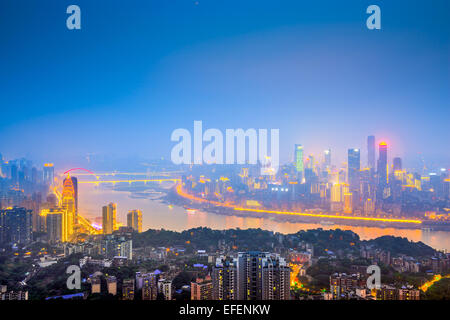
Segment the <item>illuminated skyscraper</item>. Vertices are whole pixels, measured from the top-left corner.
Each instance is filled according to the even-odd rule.
[[[375,137],[373,136],[368,136],[367,142],[368,154],[368,160],[367,164],[369,168],[374,169],[375,167]]]
[[[345,193],[344,196],[344,213],[351,214],[353,210],[353,204],[352,193]]]
[[[69,241],[74,232],[74,226],[76,222],[76,210],[75,191],[73,182],[77,180],[69,176],[63,180],[62,203],[62,207],[65,212],[65,214],[63,218],[62,239],[63,242]]]
[[[341,184],[337,183],[331,186],[331,197],[330,199],[332,203],[341,203],[342,199],[341,193],[342,194],[341,190],[342,190]]]
[[[360,150],[355,148],[356,149],[348,149],[348,182],[350,186],[350,190],[358,190],[359,188],[359,183],[360,161]]]
[[[54,168],[53,163],[46,163],[45,165],[44,163],[43,174],[43,180],[46,185],[50,185],[53,183],[54,179]]]
[[[332,150],[328,149],[324,151],[324,169],[327,169],[331,167],[331,151]]]
[[[77,178],[75,177],[71,177],[68,175],[69,176],[65,179],[64,180],[64,184],[65,184],[67,179],[70,179],[71,181],[73,191],[74,205],[75,210],[74,213],[74,222],[75,224],[78,212],[78,187]]]
[[[217,257],[215,265],[213,268],[212,278],[213,282],[213,300],[237,300],[237,260],[232,258],[222,256],[218,258]]]
[[[135,231],[140,232],[138,233],[142,232],[142,211],[140,210],[130,210],[127,215],[127,226],[131,228]]]
[[[113,231],[116,230],[116,204],[114,203],[109,203],[108,205],[103,207],[102,210],[102,216],[103,220],[102,222],[103,234],[112,234]]]
[[[273,254],[266,257],[262,262],[262,300],[290,300],[290,268],[284,259],[278,255],[273,255]]]
[[[299,144],[296,144],[295,146],[294,157],[294,161],[296,169],[297,177],[298,179],[302,179],[303,177],[304,170],[303,155],[303,146]]]
[[[386,142],[381,142],[379,145],[379,156],[377,169],[378,179],[380,185],[386,185],[388,181],[388,174],[387,153],[387,146]]]
[[[238,254],[237,265],[237,300],[262,300],[262,266],[263,268],[262,260],[270,253],[262,252],[253,251],[249,252],[241,252]]]
[[[46,229],[49,241],[52,242],[64,241],[63,236],[63,227],[65,214],[64,210],[60,209],[45,209],[41,211],[41,217],[45,217],[46,225]]]

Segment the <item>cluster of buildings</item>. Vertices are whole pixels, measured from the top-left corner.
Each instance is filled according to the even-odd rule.
[[[0,285],[0,300],[28,300],[28,291],[20,291],[22,290],[17,291],[7,290],[7,286],[5,285]]]
[[[398,272],[403,273],[405,272],[414,273],[424,272],[430,274],[438,274],[450,269],[450,254],[446,253],[440,253],[436,256],[419,258],[414,258],[410,256],[402,254],[391,258],[391,254],[390,251],[378,249],[363,245],[360,250],[360,256],[371,261],[374,263],[381,264],[392,267]]]
[[[24,158],[7,161],[4,161],[0,154],[0,242],[25,244],[32,241],[32,233],[45,233],[47,236],[46,240],[52,243],[67,242],[77,242],[79,234],[110,234],[117,230],[120,224],[116,220],[116,204],[110,203],[102,208],[102,226],[93,224],[79,214],[78,199],[78,179],[68,173],[62,181],[55,176],[55,169],[53,163],[47,163],[39,170],[31,161]],[[127,226],[138,232],[142,232],[142,212],[138,210],[130,210],[127,215]]]
[[[250,252],[241,252],[235,257],[222,256],[218,257],[212,269],[212,276],[208,276],[204,278],[200,278],[191,283],[191,300],[290,300],[290,276],[291,270],[285,259],[276,254],[252,251]]]
[[[156,300],[159,293],[164,300],[172,300],[172,281],[160,277],[161,273],[158,269],[154,273],[145,273],[137,272],[134,279],[123,279],[120,284],[121,290],[121,300],[135,300],[137,292],[141,292],[141,300]],[[91,285],[91,294],[102,294],[101,287],[102,278],[106,283],[107,293],[116,296],[119,294],[118,289],[118,279],[114,276],[104,276],[100,272],[96,272],[87,280]]]
[[[362,300],[420,300],[420,290],[411,286],[402,286],[400,289],[393,286],[385,285],[381,285],[380,288],[372,289],[367,288],[367,277],[359,273],[354,274],[336,273],[330,276],[330,288],[329,292],[324,293],[324,299],[327,300],[353,299]]]
[[[448,170],[444,169],[434,171],[424,168],[420,173],[404,170],[401,157],[394,157],[390,163],[388,144],[382,141],[376,147],[374,135],[367,138],[367,161],[363,164],[360,148],[352,148],[347,150],[347,161],[341,166],[332,164],[332,151],[328,149],[324,151],[321,162],[313,155],[306,155],[303,145],[295,145],[293,163],[281,166],[277,173],[269,175],[260,175],[261,164],[251,166],[242,164],[238,169],[230,169],[225,173],[216,168],[212,171],[192,169],[192,175],[183,177],[183,187],[187,192],[209,200],[225,203],[232,203],[242,207],[255,208],[261,207],[290,210],[316,210],[356,216],[404,218],[413,216],[439,223],[450,222],[450,210],[444,210],[450,207],[450,178]],[[447,207],[441,203],[448,203]]]

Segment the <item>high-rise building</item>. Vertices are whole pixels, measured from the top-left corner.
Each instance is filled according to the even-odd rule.
[[[364,213],[370,215],[374,213],[375,211],[375,205],[374,201],[370,198],[367,198],[364,203]]]
[[[108,258],[121,257],[125,257],[129,260],[133,259],[132,258],[132,239],[128,239],[127,237],[123,236],[111,235],[107,235],[101,242],[101,246],[102,254]]]
[[[76,220],[78,212],[78,187],[77,178],[75,177],[71,177],[68,175],[69,176],[65,179],[64,180],[64,185],[66,184],[66,180],[69,179],[71,180],[71,187],[73,190],[73,194],[75,211],[74,220]]]
[[[373,136],[368,136],[367,140],[368,156],[368,160],[367,164],[369,168],[374,169],[375,169],[375,137]]]
[[[352,213],[353,211],[353,204],[352,193],[345,193],[344,196],[344,213]]]
[[[148,273],[150,274],[145,274],[143,278],[142,279],[142,300],[156,300],[158,291],[157,284],[157,278],[156,274],[152,273]]]
[[[134,279],[125,279],[123,280],[122,289],[122,299],[125,300],[134,300],[135,289],[134,286]]]
[[[262,264],[262,300],[290,300],[290,267],[287,265],[285,260],[278,255],[270,255],[263,259]]]
[[[127,215],[127,226],[135,231],[139,233],[142,232],[142,211],[140,210],[130,210]]]
[[[356,149],[348,149],[348,181],[350,188],[350,190],[354,191],[359,189],[359,183],[360,161],[360,150],[355,148]]]
[[[24,208],[18,207],[6,209],[4,210],[0,210],[0,243],[12,243],[27,244],[32,241],[32,211]]]
[[[74,232],[74,227],[76,223],[76,208],[75,193],[75,189],[74,180],[76,183],[76,180],[68,175],[63,182],[62,199],[62,207],[65,212],[65,216],[63,220],[63,224],[62,233],[63,231],[62,240],[63,242],[70,241],[71,238]]]
[[[106,279],[107,285],[107,289],[109,294],[111,294],[115,296],[117,293],[117,278],[114,276],[108,276]]]
[[[113,231],[116,230],[116,212],[117,208],[115,203],[110,203],[107,205],[102,207],[102,222],[103,234],[112,234]]]
[[[47,209],[41,210],[41,217],[45,217],[46,225],[46,229],[49,242],[65,242],[63,235],[63,228],[65,215],[65,211],[60,208],[58,209]]]
[[[394,173],[398,171],[401,171],[402,169],[402,159],[400,157],[396,157],[394,158],[393,159],[393,171]]]
[[[211,277],[207,276],[203,279],[201,278],[197,278],[195,282],[191,282],[191,300],[212,300],[213,296],[212,294],[213,290],[213,283],[211,279]]]
[[[356,288],[360,288],[364,286],[365,282],[361,275],[359,274],[348,275],[344,273],[336,273],[332,275],[331,274],[329,279],[330,281],[330,291],[334,299],[340,299],[344,294],[356,289]]]
[[[164,296],[164,300],[172,300],[172,281],[167,279],[162,279],[158,280],[158,291]]]
[[[91,294],[101,293],[101,278],[97,276],[90,278],[91,286]]]
[[[213,300],[237,300],[237,260],[227,257],[222,256],[217,258],[215,264],[213,268],[212,276],[213,284]]]
[[[379,185],[384,186],[388,183],[388,173],[387,152],[387,143],[382,141],[379,145],[379,155],[377,171]]]
[[[255,251],[251,251],[249,252],[240,252],[238,255],[237,268],[238,266],[237,279],[238,286],[237,288],[238,300],[262,300],[262,260],[270,253]]]
[[[53,183],[54,179],[54,167],[53,163],[46,163],[45,165],[44,163],[43,174],[43,180],[46,185],[50,185]]]
[[[303,159],[303,147],[301,144],[297,144],[295,145],[294,158],[294,164],[296,169],[297,177],[299,180],[303,179],[304,166]]]
[[[328,169],[331,168],[331,150],[329,149],[325,150],[324,151],[324,169]]]

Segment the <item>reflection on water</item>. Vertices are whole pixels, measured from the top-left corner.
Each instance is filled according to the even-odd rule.
[[[129,192],[110,190],[84,184],[79,187],[79,209],[81,214],[90,219],[101,218],[101,207],[110,202],[117,202],[117,220],[125,224],[128,210],[135,209],[141,209],[143,213],[143,229],[164,229],[178,231],[202,226],[214,229],[251,228],[259,228],[287,234],[309,229],[321,228],[326,229],[336,229],[351,230],[356,233],[364,240],[371,239],[386,235],[405,237],[413,241],[421,241],[439,250],[450,250],[450,232],[440,231],[425,231],[418,229],[404,229],[348,226],[335,224],[330,226],[313,223],[300,223],[282,222],[269,218],[240,217],[220,215],[198,211],[194,213],[187,213],[185,209],[177,206],[170,207],[166,204],[149,199],[131,198]]]

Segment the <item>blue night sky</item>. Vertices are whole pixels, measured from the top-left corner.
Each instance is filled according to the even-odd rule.
[[[412,165],[419,155],[437,165],[450,167],[449,129],[450,39],[450,1],[374,1],[203,0],[115,1],[111,0],[31,1],[1,0],[0,5],[0,152],[7,158],[28,156],[40,161],[69,161],[88,153],[167,158],[174,143],[170,141],[170,133],[177,128],[193,129],[193,120],[202,120],[204,128],[280,128],[280,154],[282,162],[292,159],[294,143],[304,144],[306,153],[318,153],[330,147],[336,160],[344,161],[347,148],[362,147],[362,164],[366,163],[366,136],[372,134],[389,143],[389,156],[399,156]],[[82,30],[66,29],[66,7],[75,3],[81,7]],[[381,30],[367,30],[365,9],[373,3],[381,7]]]

